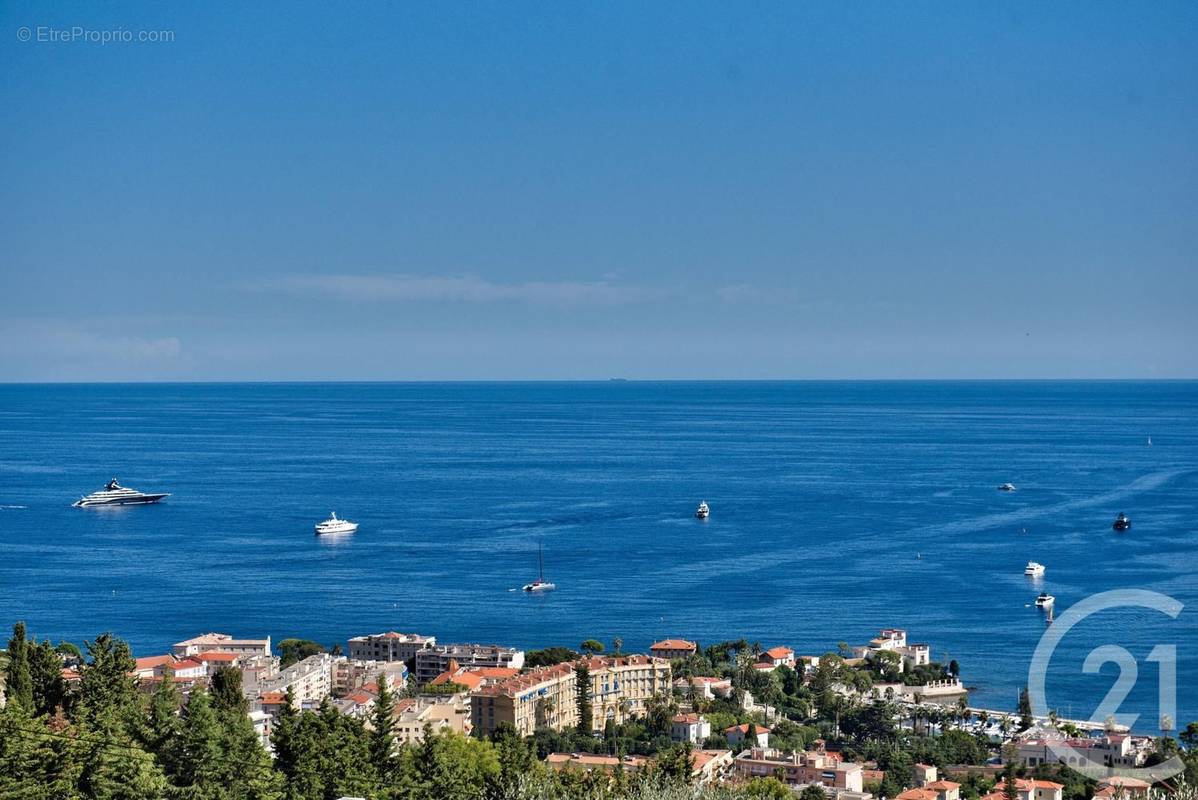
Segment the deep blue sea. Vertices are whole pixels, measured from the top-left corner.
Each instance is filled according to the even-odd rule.
[[[1153,731],[1158,720],[1158,662],[1147,659],[1156,644],[1177,647],[1177,722],[1198,718],[1198,382],[850,382],[596,383],[64,385],[0,385],[0,623],[24,619],[37,636],[80,641],[108,629],[129,640],[137,654],[161,653],[174,641],[208,630],[340,642],[353,635],[391,629],[532,648],[620,636],[629,650],[669,635],[711,642],[741,637],[817,654],[870,639],[882,626],[903,626],[938,659],[957,659],[977,704],[1010,709],[1027,678],[1030,655],[1048,626],[1032,602],[1042,587],[1057,596],[1056,622],[1072,604],[1105,590],[1145,588],[1185,604],[1177,618],[1147,608],[1102,610],[1065,634],[1048,669],[1047,702],[1065,716],[1089,717],[1120,672],[1113,662],[1085,674],[1085,656],[1101,645],[1124,646],[1139,664],[1136,685],[1118,710],[1138,714],[1137,730]],[[87,510],[69,504],[114,476],[135,488],[173,493],[158,506]],[[356,536],[318,539],[311,526],[332,511],[362,524]],[[536,575],[538,543],[557,592],[533,597],[513,590]],[[1048,566],[1041,583],[1023,577],[1029,558]],[[1122,510],[1134,520],[1128,533],[1112,532],[1111,521]],[[713,508],[710,520],[696,521],[692,511],[705,498]]]

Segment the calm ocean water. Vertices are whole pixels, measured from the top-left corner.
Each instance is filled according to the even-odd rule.
[[[904,626],[939,659],[957,658],[978,704],[1012,708],[1046,623],[1031,603],[1042,586],[1057,597],[1057,616],[1081,599],[1107,589],[1136,588],[1165,593],[1186,604],[1177,619],[1143,609],[1106,610],[1069,631],[1055,653],[1048,679],[1048,703],[1071,716],[1089,716],[1119,673],[1113,663],[1087,676],[1082,661],[1098,645],[1122,645],[1139,660],[1138,682],[1119,710],[1140,714],[1137,730],[1153,731],[1158,715],[1158,666],[1146,658],[1156,644],[1177,645],[1179,724],[1198,717],[1198,382],[711,383],[559,383],[555,384],[0,385],[0,622],[24,618],[38,636],[79,640],[109,629],[128,639],[138,654],[160,653],[173,641],[208,630],[332,641],[389,628],[533,647],[621,636],[628,650],[668,635],[713,641],[740,636],[816,654],[871,638],[881,626]],[[136,488],[174,493],[158,507],[76,510],[69,503],[114,476]],[[349,538],[316,538],[311,527],[333,510],[362,524]],[[534,598],[512,590],[535,576],[538,542],[557,592]],[[1041,585],[1022,576],[1029,558],[1048,566]],[[1109,525],[1119,510],[1133,518],[1132,531],[1117,535]],[[713,509],[709,521],[695,521],[692,509],[705,498]],[[997,492],[1009,480],[1019,491]]]

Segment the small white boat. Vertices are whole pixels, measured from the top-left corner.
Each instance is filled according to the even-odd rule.
[[[347,520],[343,520],[338,518],[334,511],[329,519],[315,525],[315,532],[317,535],[334,534],[353,533],[358,529],[358,524]]]
[[[710,511],[708,504],[704,501],[702,501],[697,508],[694,516],[699,519],[705,519],[709,517]]]
[[[1017,490],[1014,484],[1008,482],[997,486],[998,490],[1008,492]]]
[[[1045,571],[1045,566],[1035,561],[1029,561],[1025,568],[1025,575],[1036,577],[1044,575]]]
[[[539,575],[537,579],[530,583],[523,586],[522,591],[529,593],[537,593],[549,591],[556,589],[556,584],[545,580],[543,574],[543,557],[540,545],[538,551]]]
[[[1046,593],[1042,593],[1036,598],[1035,605],[1040,608],[1047,608],[1052,606],[1055,602],[1055,597]]]

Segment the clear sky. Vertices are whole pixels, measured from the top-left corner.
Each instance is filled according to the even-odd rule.
[[[1086,377],[1198,377],[1198,3],[965,3],[463,3],[3,2],[0,15],[0,380]],[[129,31],[133,42],[46,41],[72,28]],[[142,31],[170,31],[173,42],[136,42]]]

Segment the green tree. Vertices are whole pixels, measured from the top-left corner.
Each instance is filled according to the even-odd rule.
[[[549,666],[578,659],[579,653],[564,647],[550,647],[540,650],[535,650],[526,652],[525,668],[530,669],[538,667]]]
[[[309,657],[326,651],[324,647],[314,641],[296,638],[286,638],[277,643],[277,648],[280,659],[280,668],[284,669]]]
[[[139,708],[135,679],[131,674],[136,665],[127,644],[107,633],[103,633],[93,642],[87,643],[89,662],[83,666],[78,697],[71,707],[76,721],[81,722],[94,730],[98,728],[109,729],[116,723],[128,724]]]
[[[1018,710],[1020,717],[1020,730],[1023,731],[1030,729],[1034,723],[1030,698],[1028,688],[1025,686],[1021,688],[1018,704]]]
[[[605,649],[603,643],[598,640],[592,638],[584,641],[580,644],[579,649],[584,653],[588,655],[593,655],[603,653]]]
[[[593,726],[591,695],[591,679],[589,669],[584,662],[575,668],[577,715],[577,728],[580,733],[590,734]]]
[[[217,715],[208,692],[198,688],[191,693],[186,708],[186,716],[182,726],[179,759],[176,769],[176,783],[188,787],[190,797],[200,800],[218,800],[225,791],[224,776],[219,765],[222,754],[222,733]]]
[[[62,677],[62,659],[48,640],[31,647],[26,647],[34,708],[36,715],[52,714],[65,702],[65,683]]]
[[[369,748],[371,761],[378,776],[386,781],[392,775],[394,767],[394,738],[392,731],[394,708],[394,696],[389,688],[385,674],[381,672],[377,679],[379,690],[372,710]]]
[[[29,714],[33,714],[35,710],[34,697],[29,658],[29,647],[26,637],[26,628],[24,622],[19,621],[13,625],[13,634],[9,641],[7,650],[8,662],[6,669],[6,698],[8,703],[14,704]]]
[[[828,794],[819,786],[814,784],[810,784],[803,789],[799,795],[798,800],[827,800]]]
[[[213,675],[210,688],[212,704],[219,711],[226,711],[244,715],[248,713],[248,702],[245,697],[242,688],[243,680],[241,671],[238,667],[226,666],[220,666]]]
[[[450,732],[433,734],[427,727],[423,741],[415,747],[407,747],[402,750],[402,772],[400,797],[409,800],[475,800],[499,777],[499,764],[492,743]]]
[[[740,796],[748,800],[792,800],[794,796],[787,787],[776,778],[772,777],[759,777],[751,780],[743,786]]]
[[[178,713],[181,705],[181,696],[173,677],[173,673],[168,666],[161,682],[152,695],[142,730],[141,739],[146,748],[156,755],[158,762],[169,777],[178,773],[181,755],[178,749],[181,743],[180,736],[182,724]]]

